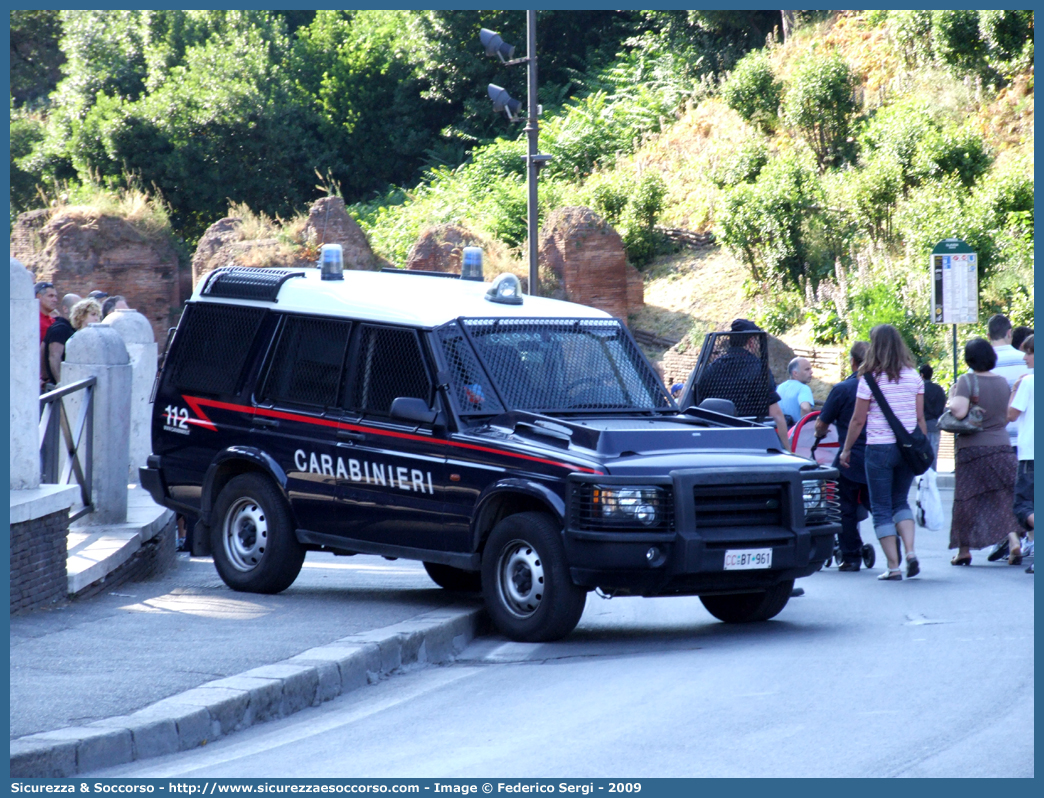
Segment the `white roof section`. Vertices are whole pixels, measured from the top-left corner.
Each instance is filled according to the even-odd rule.
[[[345,270],[342,281],[322,280],[319,268],[301,268],[306,276],[289,278],[282,285],[276,302],[202,296],[200,292],[207,280],[201,280],[193,292],[192,301],[268,307],[283,312],[345,317],[362,320],[434,329],[459,317],[544,318],[577,318],[610,319],[610,314],[592,307],[564,301],[524,295],[522,305],[506,305],[484,299],[491,283],[430,276],[407,272],[396,274],[368,271]]]

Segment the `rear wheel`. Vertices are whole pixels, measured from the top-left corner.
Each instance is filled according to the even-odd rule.
[[[794,580],[786,580],[764,591],[738,594],[699,596],[701,601],[707,610],[716,618],[727,623],[742,623],[768,620],[778,614],[786,605],[793,589]]]
[[[216,568],[223,581],[234,590],[257,593],[278,593],[290,586],[300,572],[306,552],[295,537],[289,509],[281,493],[269,479],[259,474],[250,473],[235,477],[222,489],[214,508],[214,523],[211,529],[211,548]]]
[[[481,573],[476,571],[469,571],[446,565],[434,563],[424,562],[423,565],[430,578],[438,585],[447,590],[458,592],[481,592]]]
[[[482,564],[482,588],[487,609],[496,627],[510,639],[526,642],[540,642],[556,640],[568,635],[578,623],[586,603],[586,590],[574,584],[570,577],[559,525],[547,513],[529,512],[510,516],[500,521],[493,530],[486,544]]]

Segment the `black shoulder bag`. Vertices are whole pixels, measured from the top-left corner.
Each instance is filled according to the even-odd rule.
[[[898,448],[904,461],[915,475],[924,474],[929,468],[934,458],[934,450],[926,435],[915,425],[913,432],[908,432],[895,415],[883,395],[872,374],[866,373],[864,377],[895,435]]]

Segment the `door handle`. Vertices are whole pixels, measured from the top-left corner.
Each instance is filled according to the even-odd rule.
[[[255,416],[252,420],[253,426],[265,428],[275,428],[279,426],[279,420]]]
[[[365,438],[365,434],[348,430],[338,429],[336,434],[339,439],[350,441],[363,441]]]

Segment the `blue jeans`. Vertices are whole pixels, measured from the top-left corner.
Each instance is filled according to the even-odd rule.
[[[866,446],[865,464],[868,490],[876,536],[880,539],[897,534],[896,524],[905,520],[913,520],[914,516],[908,501],[908,494],[915,476],[903,459],[895,443],[883,444],[870,444]]]

